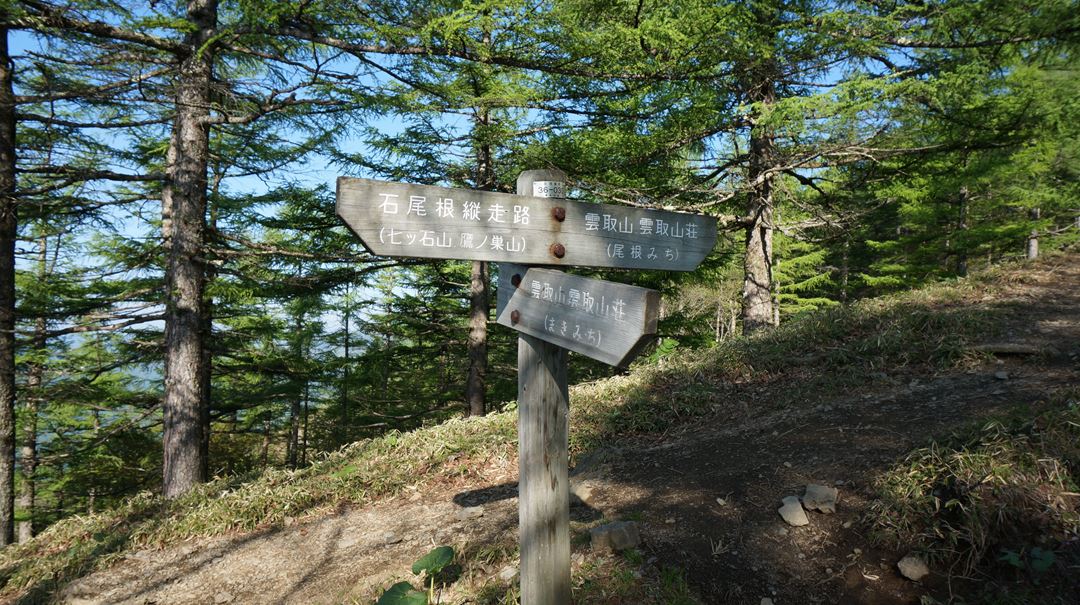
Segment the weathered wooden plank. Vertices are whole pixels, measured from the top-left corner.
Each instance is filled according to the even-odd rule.
[[[652,338],[656,331],[660,299],[659,292],[644,288],[567,274],[557,270],[534,268],[508,263],[500,263],[497,308],[497,323],[609,364],[622,367],[628,364]]]
[[[522,605],[564,605],[570,603],[569,490],[568,485],[568,365],[566,349],[525,334],[519,334],[518,345],[519,459],[519,521]],[[559,170],[530,170],[522,173],[517,180],[517,192],[540,195],[565,195],[566,175]]]
[[[566,349],[522,333],[518,339],[519,402],[519,509],[521,605],[565,605],[571,603],[570,578],[568,456],[568,382]]]
[[[717,233],[716,219],[703,215],[539,197],[534,196],[558,191],[557,181],[535,179],[522,195],[341,177],[337,184],[337,214],[373,254],[384,256],[473,260],[555,266],[585,266],[686,271],[695,269],[715,245]]]

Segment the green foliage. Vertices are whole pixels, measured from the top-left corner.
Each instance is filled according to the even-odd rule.
[[[418,575],[423,573],[429,576],[435,576],[442,572],[446,567],[452,563],[455,555],[453,548],[449,546],[441,546],[434,549],[413,563],[412,568],[412,572]]]
[[[375,605],[428,605],[428,593],[416,589],[408,582],[403,581],[395,584],[385,591],[377,601]]]

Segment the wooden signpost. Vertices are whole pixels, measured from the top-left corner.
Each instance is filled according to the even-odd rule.
[[[655,333],[659,310],[660,295],[655,290],[566,274],[560,271],[500,262],[497,307],[497,323],[608,364],[625,367],[650,340]]]
[[[703,215],[539,197],[546,193],[559,193],[558,182],[565,191],[565,181],[534,181],[519,195],[341,177],[337,183],[337,213],[374,255],[388,256],[471,260],[553,266],[580,266],[687,271],[695,268],[714,247],[717,235],[716,221]]]
[[[528,265],[613,267],[630,269],[693,270],[716,245],[716,220],[707,216],[565,200],[566,175],[557,169],[524,171],[517,180],[517,195],[339,177],[336,212],[374,255],[500,262],[497,322],[519,332],[518,361],[519,509],[521,600],[522,605],[566,605],[571,602],[569,524],[567,351],[574,351],[616,366],[626,366],[655,333],[659,306],[659,293],[643,288],[566,274],[558,270]]]

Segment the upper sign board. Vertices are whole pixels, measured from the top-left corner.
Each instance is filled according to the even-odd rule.
[[[503,262],[499,267],[499,282],[497,302],[497,323],[614,366],[626,366],[652,338],[656,331],[661,296],[655,290],[567,274],[559,270],[532,268]]]
[[[702,215],[502,193],[341,177],[337,183],[337,214],[373,254],[383,256],[472,260],[555,266],[578,266],[685,271],[694,270],[713,248],[717,237],[716,219]],[[565,186],[559,182],[538,181],[532,184],[534,196],[562,192],[546,189]]]

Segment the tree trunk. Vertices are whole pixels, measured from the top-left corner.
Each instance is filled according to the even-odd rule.
[[[200,457],[202,465],[202,475],[205,481],[211,477],[210,468],[211,402],[212,395],[213,335],[214,301],[209,292],[210,285],[216,277],[215,265],[207,262],[204,266],[205,281],[201,322],[201,353],[202,361],[199,399],[200,397]],[[217,229],[217,212],[211,201],[218,194],[224,171],[216,170],[207,203],[209,218],[209,226],[212,232]]]
[[[841,303],[847,304],[849,297],[849,284],[850,262],[850,248],[851,238],[849,233],[846,233],[844,241],[842,245],[842,254],[840,272],[840,290],[839,295]]]
[[[473,416],[483,416],[486,412],[487,331],[487,324],[489,315],[488,290],[488,266],[486,262],[472,262],[470,286],[470,312],[468,342],[469,372],[466,387],[466,398],[469,408],[469,414]]]
[[[162,193],[163,229],[167,255],[166,280],[164,425],[163,452],[163,491],[166,498],[179,497],[206,479],[203,455],[203,400],[204,326],[202,318],[205,270],[201,256],[205,229],[209,148],[209,113],[211,99],[212,55],[204,46],[216,32],[217,0],[191,0],[187,6],[187,17],[194,29],[187,36],[187,54],[182,57],[176,87],[176,115],[167,156],[167,179]]]
[[[744,284],[742,292],[742,312],[743,334],[751,334],[770,327],[774,324],[773,276],[773,216],[774,212],[773,193],[773,176],[769,171],[775,158],[775,143],[771,130],[755,118],[750,130],[748,179],[751,184],[748,198],[744,266]],[[753,86],[751,97],[755,102],[770,104],[775,102],[775,92],[771,82],[760,82]]]
[[[286,464],[293,469],[297,468],[299,456],[301,413],[303,402],[303,387],[297,391],[297,395],[290,400],[289,421],[289,437],[287,445]],[[302,311],[297,311],[295,318],[293,354],[294,360],[294,377],[304,379],[302,365],[304,349],[303,344],[303,337],[304,324]]]
[[[1033,228],[1027,241],[1026,252],[1026,258],[1029,260],[1034,260],[1038,258],[1039,252],[1039,245],[1038,232],[1037,228]],[[1041,213],[1040,208],[1034,208],[1029,211],[1029,216],[1031,220],[1036,221],[1040,219]]]
[[[472,265],[469,296],[470,306],[469,331],[467,344],[469,361],[469,370],[465,394],[470,416],[483,416],[486,412],[486,375],[488,363],[487,344],[487,325],[490,313],[488,267],[486,262],[474,261]],[[475,185],[478,190],[493,190],[495,186],[492,146],[486,141],[486,128],[490,126],[490,112],[485,108],[477,111],[473,137],[477,152],[477,159]],[[482,83],[476,82],[474,88],[477,94],[482,93]],[[485,33],[485,42],[489,40]]]
[[[268,410],[264,415],[263,422],[263,439],[260,454],[261,466],[264,470],[268,466],[269,460],[269,451],[271,443],[271,414]]]
[[[0,31],[0,546],[10,545],[14,539],[15,397],[15,247],[17,235],[17,211],[15,194],[16,176],[16,140],[15,101],[13,90],[13,68],[8,48],[8,29],[4,26]]]
[[[967,277],[969,270],[968,263],[967,242],[967,238],[963,235],[969,228],[968,220],[970,195],[968,187],[964,186],[960,188],[957,230],[959,235],[957,245],[957,264],[956,262],[957,274],[960,277]]]
[[[28,542],[35,535],[34,518],[36,503],[37,436],[39,407],[42,400],[41,390],[43,383],[46,336],[46,319],[40,315],[35,320],[32,344],[33,354],[27,368],[26,392],[24,398],[23,437],[21,447],[21,470],[22,482],[17,504],[23,518],[17,525],[17,536],[20,543]],[[48,278],[47,262],[48,238],[43,235],[39,239],[37,277],[40,282]]]
[[[341,398],[342,412],[341,425],[344,437],[340,443],[348,443],[350,434],[349,395],[349,384],[351,377],[350,344],[351,346],[350,335],[351,301],[349,284],[346,284],[345,298],[343,312],[344,342],[344,359]]]

